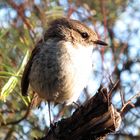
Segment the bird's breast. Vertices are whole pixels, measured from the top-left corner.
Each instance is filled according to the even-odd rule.
[[[71,97],[67,102],[69,103],[70,101],[70,103],[74,101],[76,101],[84,87],[86,87],[89,77],[91,73],[92,67],[92,60],[91,58],[92,54],[93,46],[84,46],[80,44],[75,44],[75,46],[69,42],[66,43],[67,49],[67,51],[70,56],[71,61],[70,62],[71,66],[72,64],[73,73],[74,71],[73,84],[73,90],[72,94],[73,93]]]
[[[35,57],[32,65],[30,77],[30,84],[33,89],[36,93],[37,92],[39,96],[48,100],[56,102],[65,102],[69,104],[77,100],[81,92],[86,85],[92,68],[92,62],[91,58],[92,52],[92,46],[83,46],[79,44],[75,44],[75,45],[70,42],[60,41],[61,42],[50,44],[50,43],[43,47],[42,51],[36,56]]]

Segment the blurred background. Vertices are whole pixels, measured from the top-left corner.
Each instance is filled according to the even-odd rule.
[[[29,106],[32,99],[32,91],[30,91],[30,97],[21,97],[20,82],[24,67],[27,62],[33,48],[47,28],[49,21],[63,16],[79,20],[86,24],[98,33],[99,38],[105,41],[109,44],[108,47],[104,47],[98,46],[93,52],[93,72],[89,80],[87,88],[83,92],[77,102],[78,104],[82,104],[96,93],[101,84],[107,88],[111,87],[115,82],[119,81],[113,93],[112,102],[117,109],[120,110],[127,105],[123,114],[123,120],[120,128],[116,134],[111,134],[105,139],[110,140],[140,140],[140,97],[138,96],[140,93],[140,21],[140,0],[72,0],[0,0],[0,140],[32,140],[35,138],[41,137],[47,132],[49,125],[49,118],[47,104],[41,101],[40,108],[36,107],[29,109]],[[55,107],[52,106],[51,111],[54,121],[58,121],[61,117],[65,118],[71,115],[74,110],[74,106],[70,106],[65,109],[64,110],[62,104]]]

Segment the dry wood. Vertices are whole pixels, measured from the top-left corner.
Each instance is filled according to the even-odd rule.
[[[39,140],[103,140],[109,132],[110,133],[115,132],[119,127],[121,122],[121,118],[120,114],[113,106],[110,101],[109,95],[106,88],[100,88],[96,94],[95,96],[94,96],[82,106],[81,106],[75,111],[71,117],[64,119],[56,123],[55,124],[51,129],[48,134],[43,138]]]

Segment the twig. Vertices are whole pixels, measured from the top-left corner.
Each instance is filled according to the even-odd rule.
[[[112,96],[112,93],[114,89],[115,89],[118,84],[120,80],[117,80],[110,90],[108,94],[109,94],[109,98],[113,97]]]
[[[35,37],[35,34],[30,24],[26,18],[25,19],[24,13],[24,9],[22,5],[23,4],[19,5],[19,6],[14,3],[14,1],[10,0],[6,1],[10,4],[8,5],[12,5],[10,6],[13,7],[17,12],[20,17],[23,21],[23,22],[26,26],[31,32]],[[33,39],[33,43],[34,42],[33,38],[30,34],[32,41]]]
[[[14,125],[13,128],[12,126],[6,135],[4,139],[5,140],[9,140],[9,139],[11,136],[14,130]]]
[[[131,102],[133,99],[137,99],[135,98],[140,97],[140,92],[138,93],[129,99],[123,106],[120,111],[121,115],[123,113],[125,109],[128,105],[129,104],[130,106],[130,103],[133,107],[134,105],[133,106]]]
[[[124,106],[125,102],[124,96],[120,88],[120,95],[122,103],[122,106]]]
[[[31,102],[28,107],[26,112],[25,115],[18,120],[13,121],[5,123],[1,123],[1,126],[14,125],[18,124],[19,123],[25,119],[26,119],[30,112],[30,110],[32,106],[32,102]]]

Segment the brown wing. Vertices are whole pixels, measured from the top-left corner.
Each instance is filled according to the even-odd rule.
[[[37,53],[39,52],[40,48],[41,47],[36,46],[33,50],[30,58],[28,62],[25,67],[22,77],[21,82],[21,92],[23,96],[27,96],[27,93],[29,85],[29,76],[32,64],[33,60],[33,58],[36,54]]]

